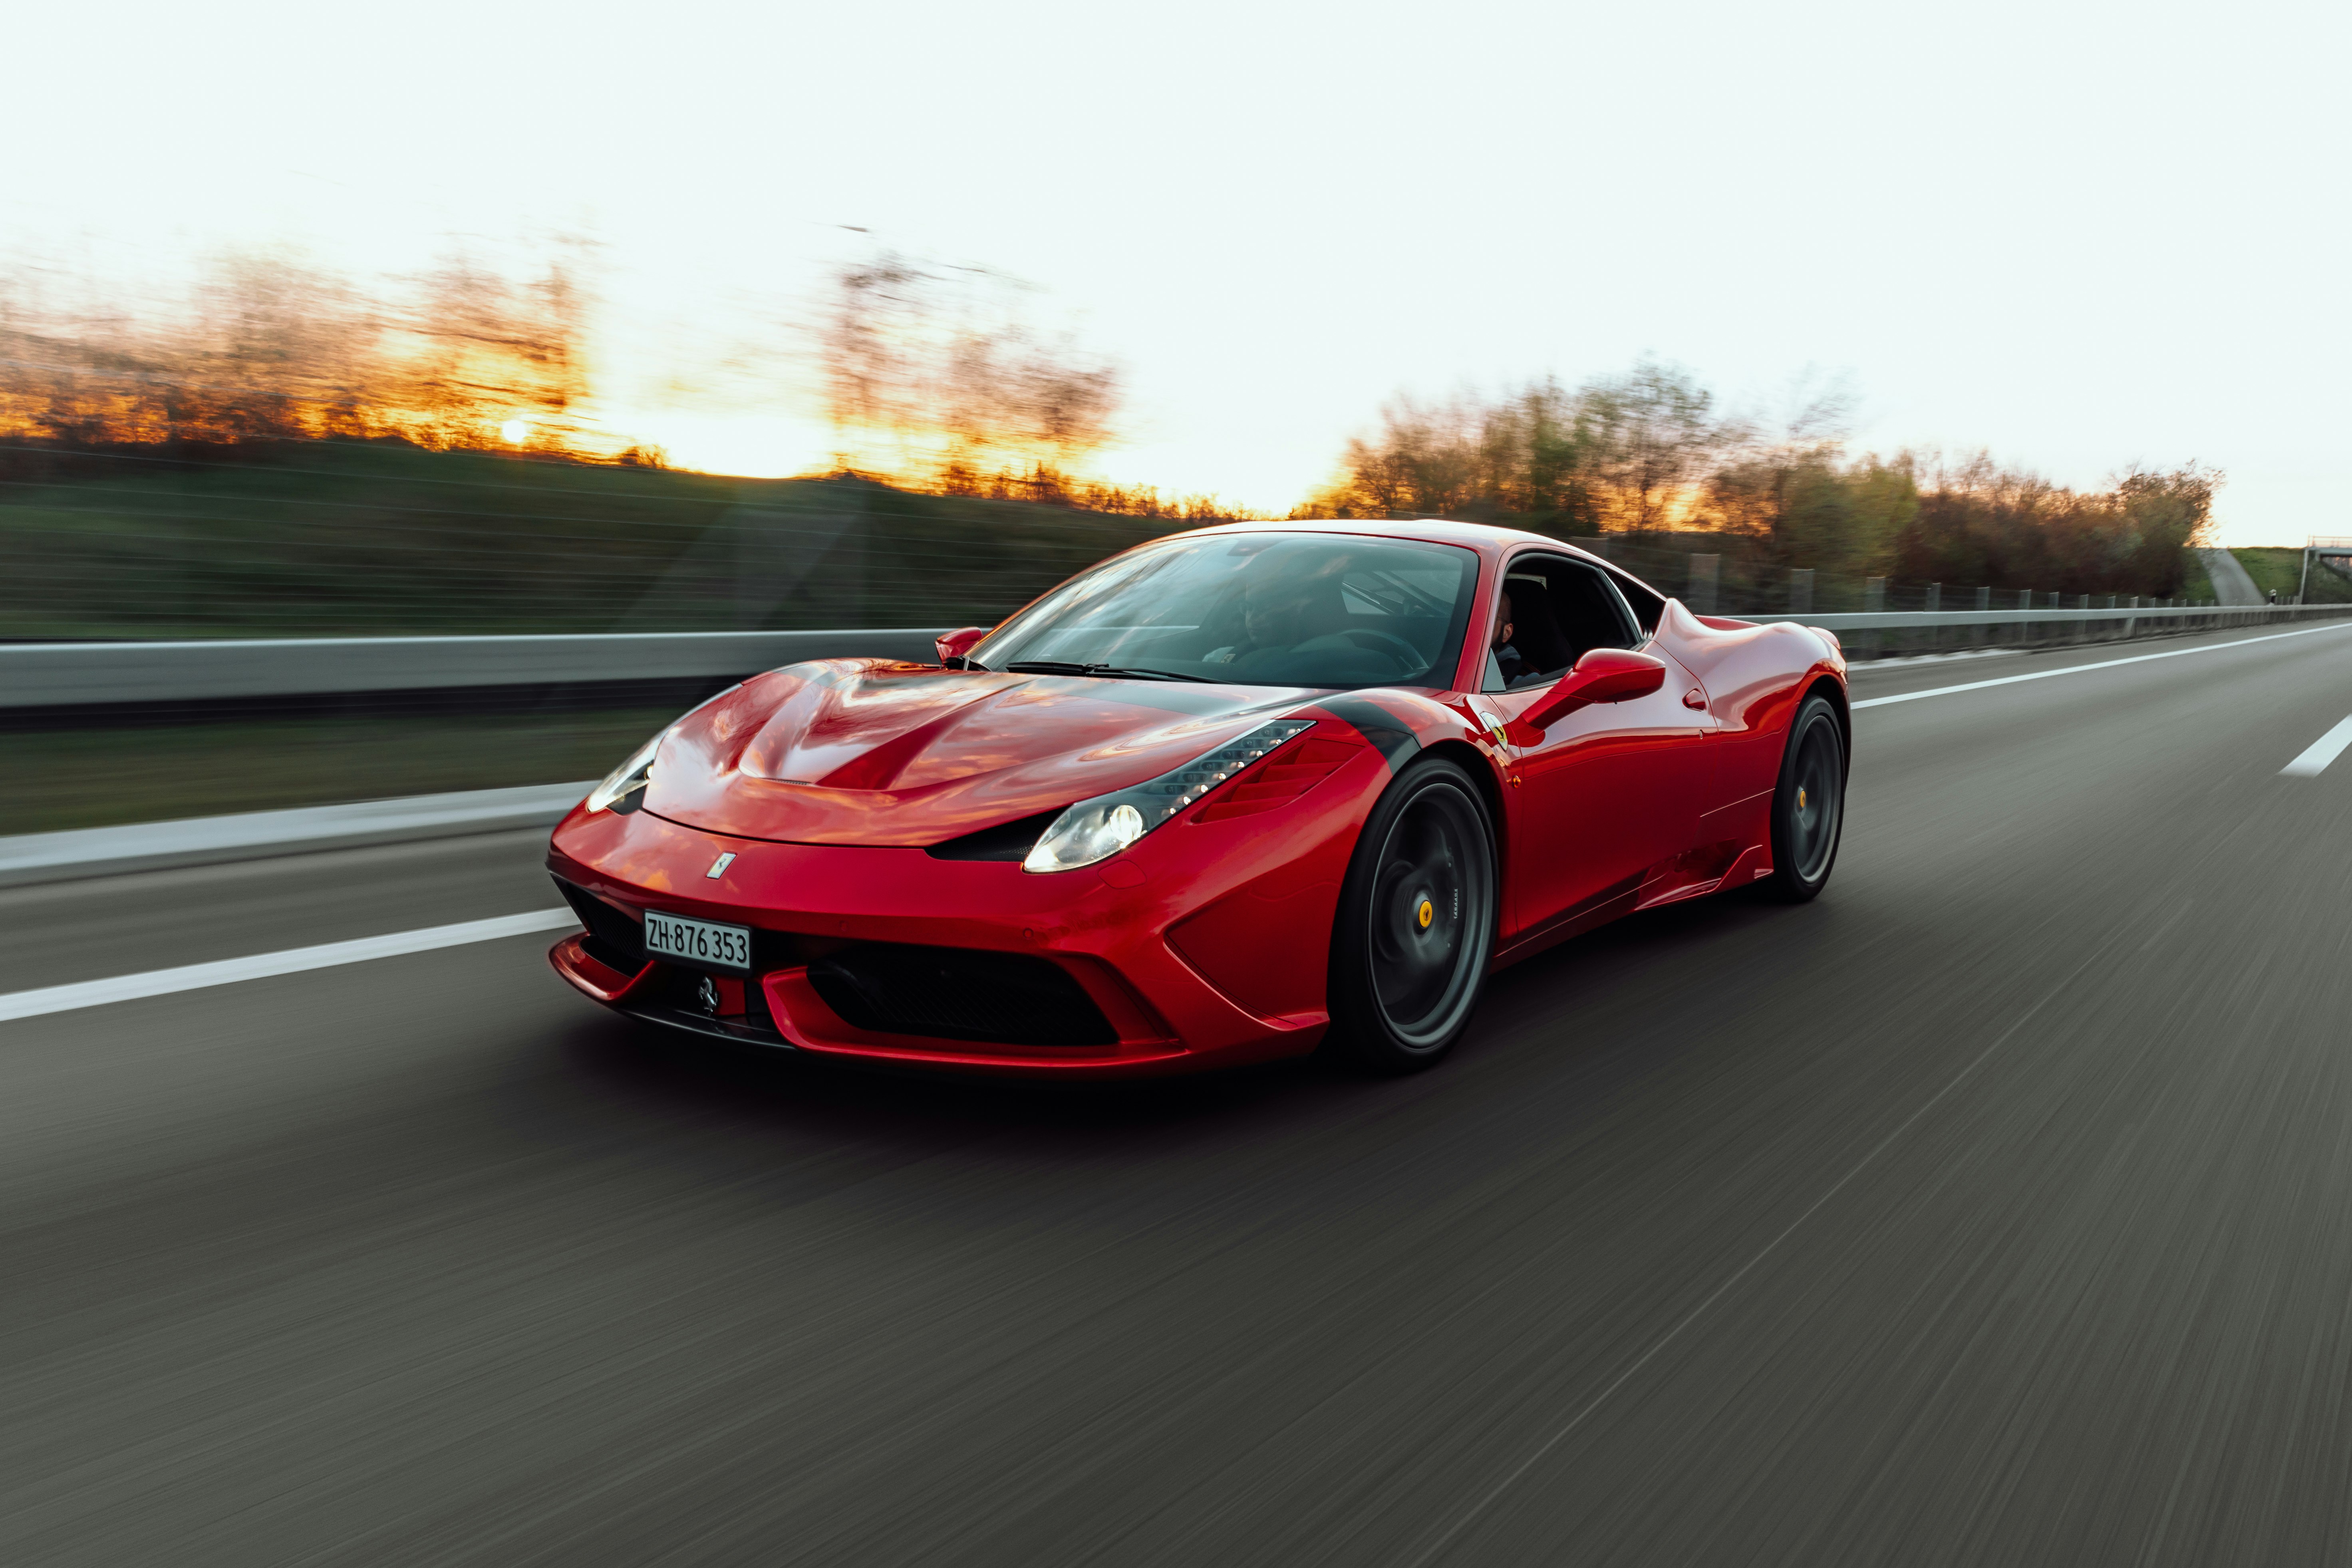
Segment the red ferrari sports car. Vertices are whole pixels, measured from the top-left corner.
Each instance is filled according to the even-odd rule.
[[[1799,901],[1822,889],[1838,849],[1851,742],[1843,657],[1833,636],[1797,626],[1697,616],[1603,560],[1549,539],[1496,527],[1419,521],[1247,524],[1182,532],[1128,551],[1066,582],[999,626],[940,637],[938,665],[859,658],[807,662],[759,676],[700,705],[632,755],[556,827],[548,864],[585,929],[552,949],[555,969],[591,998],[637,1017],[730,1039],[846,1057],[1056,1077],[1138,1075],[1331,1049],[1374,1071],[1426,1067],[1459,1039],[1494,969],[1627,912],[1760,881]]]

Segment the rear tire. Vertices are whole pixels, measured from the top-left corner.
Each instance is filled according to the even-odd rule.
[[[1496,931],[1496,877],[1493,827],[1483,798],[1466,771],[1444,758],[1423,758],[1396,777],[1369,815],[1343,884],[1333,936],[1329,987],[1332,1053],[1361,1071],[1385,1075],[1421,1070],[1442,1059],[1466,1029],[1480,996]]]
[[[1771,807],[1772,891],[1785,901],[1804,902],[1816,898],[1829,881],[1842,837],[1847,768],[1843,734],[1833,703],[1818,693],[1805,700],[1789,731],[1780,776]]]

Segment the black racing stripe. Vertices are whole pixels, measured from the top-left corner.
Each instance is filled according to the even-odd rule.
[[[1318,706],[1357,729],[1368,742],[1381,752],[1392,773],[1399,771],[1420,749],[1420,742],[1390,712],[1366,699],[1341,698],[1321,701]]]

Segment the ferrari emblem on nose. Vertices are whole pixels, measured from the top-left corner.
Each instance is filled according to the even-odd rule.
[[[720,854],[712,864],[706,875],[707,879],[716,879],[721,877],[728,868],[738,857],[733,851]]]

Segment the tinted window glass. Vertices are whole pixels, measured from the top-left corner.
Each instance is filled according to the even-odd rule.
[[[1387,684],[1448,686],[1466,630],[1478,560],[1473,552],[1454,546],[1339,535],[1269,533],[1182,536],[1145,547],[1075,577],[988,637],[971,655],[975,664],[996,670],[1032,660],[1155,670],[1224,682],[1334,688]]]
[[[1663,612],[1665,599],[1640,581],[1612,568],[1611,572],[1612,581],[1626,602],[1643,633],[1654,634]]]

